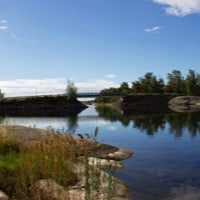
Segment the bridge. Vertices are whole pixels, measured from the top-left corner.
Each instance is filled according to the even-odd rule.
[[[77,98],[89,98],[104,97],[108,98],[111,97],[123,97],[127,95],[123,94],[119,94],[121,93],[115,94],[104,94],[96,92],[85,92],[83,93],[77,93]]]
[[[96,92],[83,92],[81,93],[77,93],[77,98],[90,98],[103,97],[107,98],[112,97],[123,97],[127,95],[123,94],[104,94]],[[52,95],[42,95],[26,96],[22,96],[10,97],[6,97],[6,99],[11,99],[24,98],[28,98],[43,97],[52,97],[61,96],[65,96],[68,94],[54,94],[56,95],[50,94]]]

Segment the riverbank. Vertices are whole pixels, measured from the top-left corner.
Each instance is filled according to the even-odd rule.
[[[111,104],[111,103],[98,104],[98,106],[104,107],[111,107],[123,111],[123,113],[133,113],[137,112],[141,113],[162,112],[166,112],[170,109],[177,112],[199,111],[200,109],[200,97],[198,96],[177,96],[173,94],[170,95],[166,94],[137,94],[138,95],[134,95],[126,96]]]
[[[49,132],[41,129],[29,128],[21,126],[0,126],[0,176],[1,180],[0,185],[1,190],[0,194],[5,194],[5,199],[15,200],[28,199],[34,200],[39,199],[50,200],[48,199],[61,200],[67,199],[72,200],[79,200],[92,199],[103,200],[105,199],[126,200],[130,199],[128,187],[118,179],[112,176],[112,173],[108,173],[100,168],[106,167],[112,171],[117,168],[122,167],[122,165],[119,161],[129,158],[132,154],[132,152],[116,147],[100,143],[84,138],[84,136],[77,138],[73,138],[69,135],[65,135]]]
[[[86,108],[87,108],[87,106],[77,100],[68,100],[66,96],[62,96],[57,95],[59,96],[41,96],[22,98],[5,98],[0,101],[0,110],[1,116],[59,116],[74,115],[79,113]]]

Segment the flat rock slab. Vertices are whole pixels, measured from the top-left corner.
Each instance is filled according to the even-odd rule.
[[[37,142],[40,142],[46,139],[50,139],[56,136],[59,137],[66,137],[66,135],[58,134],[49,132],[42,129],[26,127],[22,126],[5,126],[1,125],[0,128],[0,136],[6,138],[16,141],[27,147],[33,147],[39,143]],[[87,146],[88,155],[99,158],[106,159],[116,160],[117,161],[126,159],[132,156],[132,152],[121,148],[106,144],[93,141],[89,140],[84,140],[80,139],[76,138],[78,139],[73,139],[73,141],[81,151],[81,149],[85,148],[84,145]]]
[[[169,108],[174,111],[177,112],[189,112],[200,111],[200,97],[198,96],[179,96],[174,98],[169,101]]]
[[[74,166],[74,172],[78,174],[79,180],[76,184],[65,188],[59,185],[54,181],[49,179],[45,180],[41,180],[36,183],[32,188],[35,194],[37,194],[43,198],[41,199],[47,200],[45,199],[62,200],[100,200],[129,200],[130,196],[128,187],[122,182],[118,179],[100,169],[96,168],[87,168],[88,176],[85,176],[85,170],[86,166],[80,163]]]
[[[173,105],[186,105],[184,106],[189,105],[199,105],[200,103],[200,96],[180,96],[176,97],[172,99],[168,102],[168,104]]]
[[[127,159],[132,156],[133,153],[130,151],[117,147],[102,143],[97,143],[92,150],[94,152],[94,156],[99,158],[106,159],[116,160],[117,161]]]

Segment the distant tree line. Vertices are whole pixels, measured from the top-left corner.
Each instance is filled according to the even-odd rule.
[[[137,80],[132,82],[131,86],[126,82],[121,83],[121,85],[117,88],[112,88],[104,89],[100,92],[103,94],[133,94],[142,93],[147,94],[160,93],[158,94],[170,93],[184,95],[200,95],[200,74],[190,69],[187,74],[184,78],[180,70],[174,70],[170,73],[167,74],[167,80],[166,84],[162,78],[157,78],[152,72],[148,72],[142,77],[141,77]]]

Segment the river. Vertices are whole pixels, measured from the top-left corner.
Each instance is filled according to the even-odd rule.
[[[115,172],[115,175],[128,185],[131,191],[133,200],[200,200],[200,113],[196,112],[192,113],[174,113],[176,112],[142,114],[134,113],[127,115],[123,115],[115,111],[107,109],[100,109],[96,110],[94,106],[89,107],[77,116],[63,117],[15,117],[1,118],[1,123],[11,125],[20,125],[39,128],[52,130],[66,134],[90,134],[92,138],[98,141],[121,147],[133,151],[134,155],[130,158],[124,161],[124,168]],[[97,126],[99,130],[98,135],[94,138],[94,131]]]

